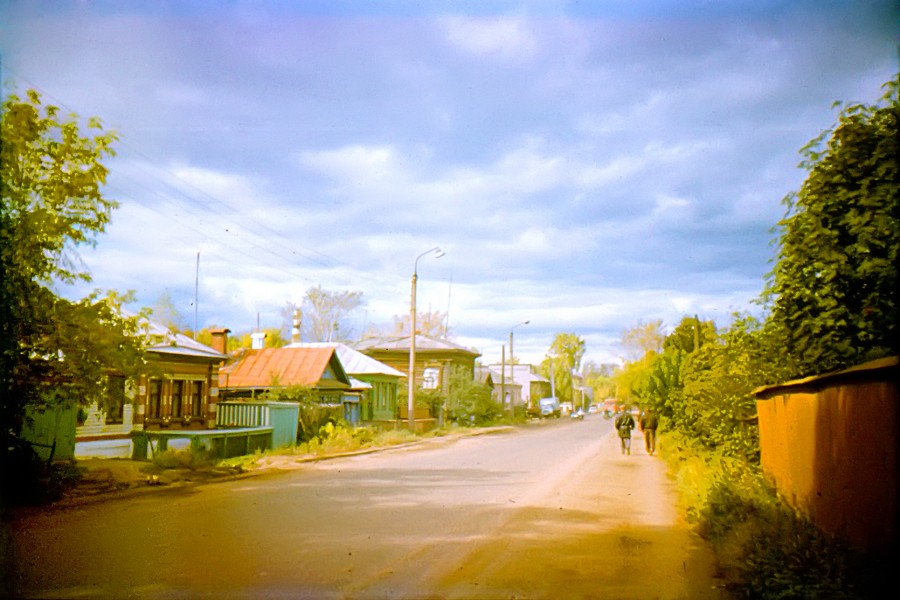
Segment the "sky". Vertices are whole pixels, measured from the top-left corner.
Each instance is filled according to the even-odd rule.
[[[188,326],[225,326],[236,332],[282,325],[285,304],[301,302],[309,288],[362,292],[364,305],[347,319],[355,334],[409,314],[412,272],[417,274],[417,309],[447,312],[452,341],[481,353],[483,363],[500,362],[513,332],[515,356],[522,362],[540,363],[557,333],[574,333],[586,342],[585,362],[620,362],[622,331],[660,318],[669,330],[686,314],[728,325],[734,312],[754,313],[775,255],[775,227],[784,214],[783,198],[802,184],[799,149],[837,120],[835,101],[874,103],[898,67],[898,3],[887,1],[567,0],[475,2],[325,0],[301,2],[56,2],[0,0],[0,67],[4,95],[36,88],[48,102],[84,118],[96,116],[119,136],[105,192],[121,204],[95,247],[77,250],[93,279],[88,287],[60,290],[74,298],[93,288],[136,292],[135,307],[151,306],[167,293]]]

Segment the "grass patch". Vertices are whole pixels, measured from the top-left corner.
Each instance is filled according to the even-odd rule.
[[[157,471],[171,469],[182,469],[195,470],[212,467],[216,465],[218,461],[210,452],[202,449],[192,449],[188,448],[181,450],[168,450],[157,453],[153,456],[151,463],[152,467],[147,471]]]

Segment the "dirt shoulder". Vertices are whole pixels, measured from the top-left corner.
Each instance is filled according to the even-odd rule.
[[[204,464],[192,468],[186,467],[161,468],[148,461],[140,461],[121,458],[93,458],[77,459],[74,464],[81,477],[63,489],[61,497],[51,504],[59,507],[113,499],[140,493],[150,493],[176,486],[195,485],[230,480],[299,469],[312,462],[375,452],[396,451],[426,445],[450,443],[462,437],[514,432],[517,428],[508,426],[495,427],[472,429],[462,429],[446,436],[423,438],[401,444],[375,446],[349,451],[322,452],[317,454],[277,453],[267,453],[257,456],[249,456],[235,465],[225,462],[218,464]]]

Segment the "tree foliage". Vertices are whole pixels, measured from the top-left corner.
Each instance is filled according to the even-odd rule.
[[[446,324],[447,314],[440,311],[416,311],[416,328],[418,333],[427,337],[442,339],[447,337],[449,333]],[[404,315],[394,316],[392,328],[390,335],[395,336],[408,336],[410,332],[410,322],[409,313]]]
[[[103,131],[98,119],[88,119],[83,133],[76,116],[61,117],[58,107],[43,104],[37,92],[29,91],[24,99],[11,94],[3,104],[0,126],[0,190],[3,199],[0,214],[0,417],[2,435],[19,433],[27,406],[40,407],[51,402],[103,402],[110,374],[133,375],[143,363],[137,318],[122,318],[119,308],[128,297],[96,292],[76,303],[64,299],[55,294],[51,286],[91,280],[78,259],[78,246],[95,246],[97,236],[105,230],[116,204],[100,192],[108,174],[102,160],[111,155],[115,134]]]
[[[490,387],[473,379],[470,371],[462,367],[456,367],[451,371],[447,405],[451,418],[458,421],[480,425],[493,421],[501,412],[501,407],[493,400]]]
[[[574,333],[556,333],[547,355],[540,365],[541,374],[552,380],[554,392],[561,402],[574,402],[573,395],[573,371],[579,371],[586,348],[585,341]]]
[[[593,390],[593,397],[595,401],[598,401],[615,396],[615,384],[613,376],[617,366],[613,364],[598,364],[592,361],[589,361],[582,366],[582,372],[585,384]]]
[[[626,360],[631,361],[638,360],[644,357],[649,353],[660,353],[663,348],[663,342],[666,336],[661,318],[647,323],[641,322],[631,328],[624,330],[621,335],[620,343]]]
[[[187,328],[187,323],[184,316],[176,305],[169,290],[165,289],[157,298],[150,309],[150,316],[154,322],[168,329],[173,332],[184,332]]]
[[[809,172],[800,190],[785,197],[786,215],[779,223],[777,263],[768,280],[766,299],[772,303],[771,327],[783,337],[786,351],[797,365],[797,375],[808,375],[841,368],[900,352],[900,332],[897,327],[898,311],[897,251],[900,246],[900,228],[898,176],[898,78],[886,84],[887,92],[879,105],[854,104],[842,107],[837,124],[814,139],[801,150],[803,160],[800,166]]]
[[[758,434],[754,423],[755,401],[752,391],[757,387],[783,380],[790,371],[782,360],[777,338],[755,318],[737,314],[726,328],[720,332],[712,321],[700,321],[695,317],[684,317],[662,343],[662,352],[649,351],[639,360],[628,362],[616,375],[619,401],[653,409],[661,418],[661,430],[677,432],[691,439],[704,448],[755,462],[758,458]]]
[[[320,395],[317,390],[308,386],[296,385],[288,386],[275,386],[263,393],[259,398],[264,401],[283,402],[295,402],[299,404],[299,408],[297,438],[298,442],[307,442],[317,437],[321,429],[328,424],[338,423],[341,419],[342,408],[331,405],[322,404]]]
[[[301,305],[302,318],[301,323],[302,340],[309,342],[344,342],[350,340],[354,332],[347,322],[347,317],[363,304],[363,293],[359,291],[345,291],[341,292],[326,290],[320,285],[308,289]],[[293,310],[287,310],[284,314],[293,319]]]

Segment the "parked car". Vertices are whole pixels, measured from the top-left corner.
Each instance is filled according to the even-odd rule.
[[[556,397],[549,397],[539,400],[540,412],[540,418],[549,418],[551,417],[560,418],[561,414],[561,407],[559,401]]]

